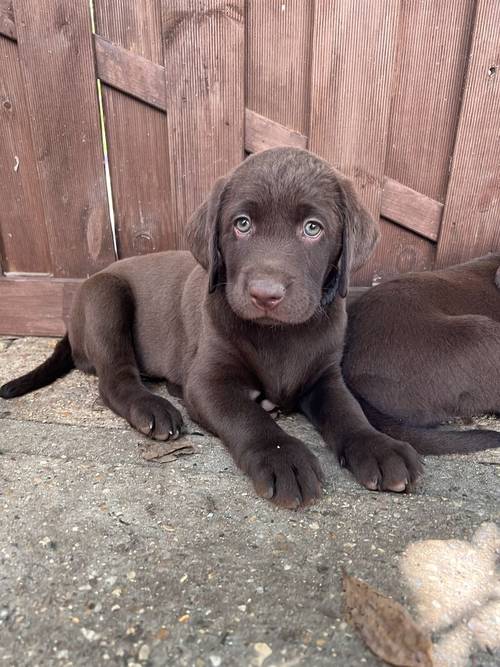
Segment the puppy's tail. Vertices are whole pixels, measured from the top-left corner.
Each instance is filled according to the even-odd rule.
[[[52,354],[47,360],[30,372],[22,376],[3,385],[0,389],[0,397],[6,399],[18,397],[47,385],[70,372],[75,367],[72,356],[68,335],[66,334],[56,345]]]
[[[408,425],[394,418],[381,413],[362,399],[360,402],[369,421],[376,429],[396,439],[405,441],[412,445],[417,452],[423,455],[465,454],[500,447],[500,432],[484,429],[474,429],[461,431],[443,428]]]

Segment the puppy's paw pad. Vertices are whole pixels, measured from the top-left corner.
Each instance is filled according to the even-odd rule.
[[[132,403],[130,410],[129,420],[130,424],[140,432],[147,436],[157,440],[167,440],[171,438],[175,439],[182,433],[183,425],[182,415],[170,402],[157,395],[151,394],[151,396],[143,397]]]

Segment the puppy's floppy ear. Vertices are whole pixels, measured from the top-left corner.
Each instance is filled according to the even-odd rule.
[[[379,238],[380,234],[378,221],[375,221],[367,210],[361,203],[354,187],[350,181],[345,179],[340,182],[341,201],[340,202],[341,216],[343,220],[342,249],[338,269],[338,293],[344,298],[348,293],[350,275],[364,264],[372,252]]]
[[[223,267],[223,259],[219,247],[219,216],[223,196],[227,182],[227,178],[220,178],[215,183],[208,197],[193,214],[186,228],[186,237],[189,249],[195,258],[209,274],[209,292],[213,292],[222,278]]]

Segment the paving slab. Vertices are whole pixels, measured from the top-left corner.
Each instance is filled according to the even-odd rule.
[[[162,465],[144,460],[140,451],[146,440],[100,404],[94,378],[75,372],[51,386],[24,397],[0,403],[0,665],[143,665],[288,667],[381,665],[345,620],[341,587],[343,571],[357,577],[404,605],[421,626],[433,634],[436,667],[495,666],[500,662],[500,578],[496,559],[500,548],[499,511],[500,454],[496,451],[427,459],[424,479],[415,494],[379,494],[364,490],[339,468],[312,428],[299,415],[280,419],[281,426],[309,444],[321,460],[327,479],[322,502],[304,511],[283,511],[256,497],[249,482],[235,468],[220,442],[189,421],[194,454]],[[46,357],[54,343],[53,339],[5,339],[0,339],[0,383],[32,368]],[[485,418],[478,423],[498,428],[500,423]]]

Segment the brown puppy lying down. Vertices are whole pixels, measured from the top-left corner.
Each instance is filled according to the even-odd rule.
[[[500,433],[489,430],[454,431],[432,428],[445,421],[500,411],[500,253],[491,255],[439,271],[407,274],[373,288],[348,306],[349,321],[343,370],[348,385],[359,399],[372,424],[393,437],[407,440],[421,453],[446,453],[472,451],[500,446]]]
[[[350,271],[359,267],[368,257],[378,237],[378,227],[359,202],[350,183],[325,162],[305,150],[273,149],[248,158],[225,178],[219,180],[190,223],[187,234],[192,252],[167,252],[121,260],[84,282],[76,298],[67,333],[50,358],[34,371],[1,387],[0,395],[10,399],[49,383],[75,367],[98,375],[100,393],[105,403],[142,433],[161,440],[177,436],[183,427],[181,415],[170,402],[149,392],[141,381],[140,374],[161,378],[181,388],[188,412],[194,419],[221,438],[239,467],[249,475],[258,494],[286,508],[309,504],[320,496],[322,473],[316,458],[301,441],[287,434],[254,399],[258,394],[285,411],[303,410],[327,443],[361,483],[370,489],[402,491],[415,482],[422,468],[416,450],[373,429],[343,382],[340,366],[346,323],[345,299]]]
[[[308,504],[320,497],[322,474],[318,461],[302,442],[284,432],[263,408],[273,403],[285,411],[302,410],[341,460],[366,488],[402,491],[414,484],[422,469],[416,449],[374,429],[345,385],[340,368],[346,322],[345,299],[350,273],[365,261],[378,238],[378,227],[359,202],[350,183],[324,161],[303,150],[275,149],[252,156],[215,185],[207,201],[196,212],[187,230],[191,252],[168,252],[122,260],[84,282],[76,298],[67,334],[47,361],[32,372],[1,387],[0,396],[11,398],[43,386],[75,368],[98,375],[100,394],[109,407],[143,433],[159,440],[177,436],[182,430],[182,417],[171,403],[149,392],[141,382],[140,373],[164,379],[181,390],[190,416],[223,440],[239,467],[249,475],[258,494],[288,508]],[[258,395],[266,397],[261,406],[253,400]]]

